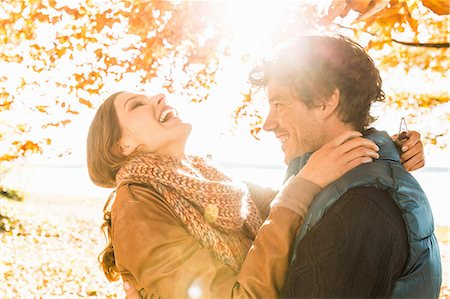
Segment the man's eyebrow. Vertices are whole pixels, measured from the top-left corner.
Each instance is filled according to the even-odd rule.
[[[137,98],[138,94],[137,96],[136,94],[132,96],[126,100],[123,107],[125,108],[128,102],[133,99]]]

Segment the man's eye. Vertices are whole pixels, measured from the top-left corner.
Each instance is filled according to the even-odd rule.
[[[274,105],[277,110],[281,108],[282,106],[283,105],[279,103],[275,103]]]

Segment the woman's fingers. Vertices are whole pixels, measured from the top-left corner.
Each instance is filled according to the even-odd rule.
[[[133,286],[128,281],[124,280],[123,285],[126,295],[126,299],[142,299],[142,298],[138,290]]]
[[[354,138],[349,140],[339,146],[338,146],[340,154],[341,153],[346,153],[351,151],[357,148],[365,148],[374,151],[378,151],[379,147],[372,141],[366,138],[360,137],[356,137]]]
[[[409,137],[407,140],[399,141],[397,135],[393,135],[391,138],[397,145],[401,150],[400,159],[402,163],[406,170],[411,171],[421,168],[425,165],[424,153],[424,149],[422,141],[420,139],[421,136],[419,132],[415,131],[410,131]]]
[[[410,138],[401,143],[402,152],[406,152],[407,150],[412,148],[416,146],[418,143],[421,144],[420,139],[420,133],[416,131],[410,131]]]
[[[378,152],[372,149],[367,148],[363,146],[362,146],[355,148],[344,155],[342,159],[347,164],[356,159],[357,160],[363,158],[367,158],[371,160],[373,159],[377,159],[380,157],[379,156]]]
[[[403,163],[404,168],[408,171],[413,171],[423,167],[425,164],[425,158],[423,154],[424,153],[421,153],[414,156],[407,161]]]
[[[362,164],[369,163],[373,161],[373,159],[369,157],[359,157],[350,161],[346,164],[344,170],[345,168],[345,173],[358,166]]]
[[[321,148],[314,152],[307,163],[300,172],[298,176],[311,181],[323,187],[334,181],[353,168],[363,163],[367,163],[379,157],[377,151],[380,149],[371,141],[361,137],[361,133],[354,131],[347,131],[326,144]]]
[[[419,155],[419,156],[423,156],[423,146],[421,143],[417,143],[416,145],[405,152],[403,152],[400,156],[402,162],[406,162],[407,161],[413,157]]]
[[[404,151],[402,152],[400,157],[402,161],[403,162],[408,160],[417,155],[422,156],[423,156],[423,150],[424,150],[422,142],[420,140],[418,141],[409,143],[409,145],[406,144],[402,145],[402,149],[405,147],[407,147],[406,151]]]
[[[354,138],[363,136],[363,134],[357,131],[346,131],[338,136],[330,142],[330,145],[337,147],[349,140]]]

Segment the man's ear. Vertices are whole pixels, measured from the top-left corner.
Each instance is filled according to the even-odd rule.
[[[340,100],[340,94],[339,89],[335,88],[331,96],[327,99],[323,101],[320,108],[323,119],[325,119],[329,117],[334,114],[339,104]]]

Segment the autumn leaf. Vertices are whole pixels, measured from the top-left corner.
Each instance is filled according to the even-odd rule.
[[[98,49],[93,52],[96,54],[97,58],[101,58],[103,55],[103,50],[102,49]]]
[[[353,9],[360,12],[362,14],[352,23],[354,23],[368,19],[382,10],[385,9],[388,4],[389,4],[390,0],[372,0],[374,1],[369,1],[369,5],[367,5],[363,10],[360,5],[357,7],[353,7],[352,5],[352,9]],[[350,3],[358,3],[363,2],[365,1],[353,1]]]
[[[42,148],[36,143],[32,141],[28,140],[24,141],[26,142],[18,141],[13,141],[11,144],[17,148],[17,152],[21,154],[23,157],[26,153],[30,152],[35,153],[42,153]],[[13,155],[7,154],[3,156],[7,159],[18,155]]]
[[[69,105],[66,111],[66,113],[72,114],[74,115],[78,115],[79,113],[80,112],[71,109],[70,106],[71,105]]]
[[[261,140],[260,139],[258,135],[261,129],[260,127],[255,127],[257,128],[251,128],[250,133],[251,131],[251,135],[257,140]]]
[[[71,120],[67,119],[65,120],[54,123],[49,123],[42,126],[43,129],[44,127],[44,129],[50,126],[57,127],[59,127],[61,124],[64,128],[67,124],[71,123]]]
[[[428,8],[435,13],[439,15],[445,15],[450,14],[450,4],[448,0],[422,0],[422,4],[426,7]]]
[[[88,107],[88,108],[92,108],[93,106],[91,102],[85,99],[81,98],[79,98],[79,102],[84,105]]]
[[[0,112],[5,110],[9,110],[13,101],[9,101],[8,100],[4,101],[4,102],[0,104]]]
[[[11,161],[16,160],[19,156],[16,154],[10,155],[12,154],[5,154],[1,156],[0,157],[0,162],[5,161]]]
[[[29,132],[30,130],[30,128],[25,124],[18,124],[16,127],[17,130],[21,133]]]
[[[64,6],[60,8],[59,9],[63,11],[69,15],[71,15],[75,17],[75,19],[80,17],[82,15],[80,14],[78,9],[73,9],[68,7],[68,6]]]
[[[38,111],[42,113],[46,113],[48,114],[47,110],[45,110],[49,107],[45,105],[37,105],[39,106],[35,106],[35,107]]]
[[[376,4],[376,2],[381,2],[378,0],[360,0],[356,1],[346,1],[347,5],[353,10],[354,10],[362,14],[364,14],[371,10]]]
[[[109,12],[110,11],[106,11],[96,17],[94,29],[98,32],[102,31],[102,29],[106,26],[111,26],[114,21],[112,22],[111,23],[111,19],[107,17],[107,15]]]

